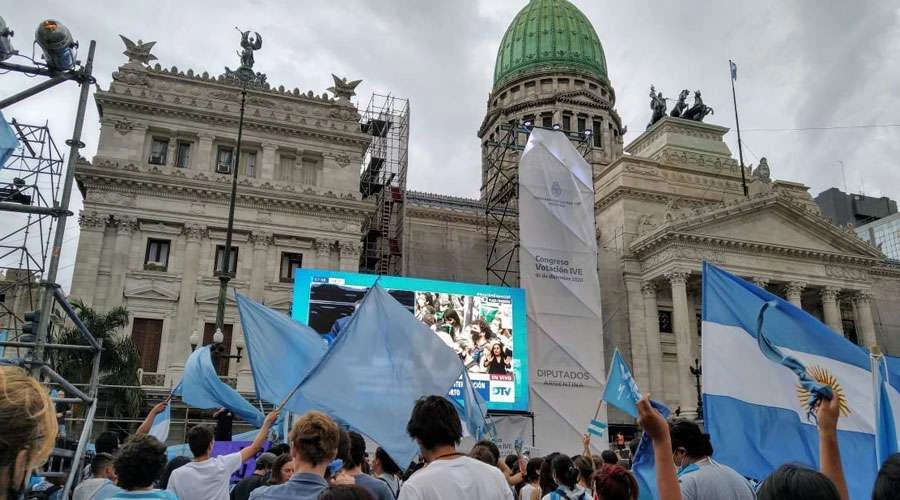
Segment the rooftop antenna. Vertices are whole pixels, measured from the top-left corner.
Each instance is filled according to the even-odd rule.
[[[846,175],[844,163],[841,159],[836,162],[839,163],[841,169],[843,181],[844,191],[845,192],[849,193],[848,185]]]

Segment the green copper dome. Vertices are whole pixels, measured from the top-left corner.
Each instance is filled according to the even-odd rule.
[[[604,52],[598,36],[591,23],[581,11],[567,0],[532,0],[517,14],[504,35],[497,55],[494,77],[494,88],[517,75],[548,68],[573,69],[589,72],[601,79],[607,79],[607,70]]]

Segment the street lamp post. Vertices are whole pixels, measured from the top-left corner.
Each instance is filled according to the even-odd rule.
[[[216,338],[223,339],[224,313],[227,295],[228,284],[232,277],[231,268],[231,255],[238,174],[242,141],[242,133],[248,84],[258,77],[252,69],[254,62],[253,51],[261,49],[262,39],[259,34],[248,31],[243,31],[241,41],[242,50],[240,67],[234,72],[227,71],[241,82],[241,98],[236,149],[232,169],[232,179],[225,245],[219,277],[220,285],[216,312],[214,343],[222,342],[215,342]]]
[[[700,378],[702,374],[702,368],[700,363],[698,359],[695,359],[693,365],[689,367],[691,373],[695,378],[696,389],[697,395],[697,413],[698,419],[702,420],[703,416],[703,407],[701,383]]]

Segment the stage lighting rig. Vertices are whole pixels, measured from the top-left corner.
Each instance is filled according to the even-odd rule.
[[[48,69],[56,72],[69,70],[74,68],[76,64],[74,49],[78,46],[67,27],[58,21],[49,19],[40,23],[35,33],[35,41],[41,47]]]
[[[11,39],[14,34],[14,32],[8,28],[3,18],[0,16],[0,61],[6,60],[13,55],[17,54],[17,52],[12,46]]]

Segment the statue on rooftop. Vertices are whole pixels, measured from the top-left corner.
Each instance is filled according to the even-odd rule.
[[[243,31],[241,34],[241,43],[242,51],[238,52],[241,62],[241,68],[252,69],[255,61],[254,60],[253,52],[260,49],[262,45],[262,40],[261,35],[257,32]]]
[[[676,103],[671,112],[669,116],[676,117],[681,117],[684,111],[687,107],[686,100],[689,94],[689,90],[685,89],[680,92],[680,93]]]
[[[129,63],[135,62],[141,64],[149,64],[149,61],[158,59],[157,57],[149,52],[155,44],[155,41],[145,43],[139,39],[136,43],[123,35],[119,34],[127,49],[122,53],[127,56]]]
[[[350,101],[350,98],[356,95],[355,89],[363,80],[357,80],[348,82],[346,78],[341,78],[333,74],[334,85],[326,90],[333,93],[338,100],[345,101]]]
[[[651,84],[649,97],[651,98],[650,107],[653,113],[650,121],[647,127],[648,128],[665,116],[666,112],[666,100],[663,96],[662,92],[657,92],[654,86]]]
[[[701,96],[701,92],[698,90],[694,92],[694,104],[680,116],[685,119],[702,122],[705,117],[709,114],[713,114],[713,108],[705,105],[702,100]]]
[[[259,88],[267,88],[266,75],[262,73],[253,71],[254,59],[254,51],[259,50],[262,45],[262,37],[258,32],[242,31],[236,27],[234,28],[241,33],[241,50],[237,52],[240,58],[240,65],[235,71],[226,66],[224,75],[223,76],[226,81]]]

